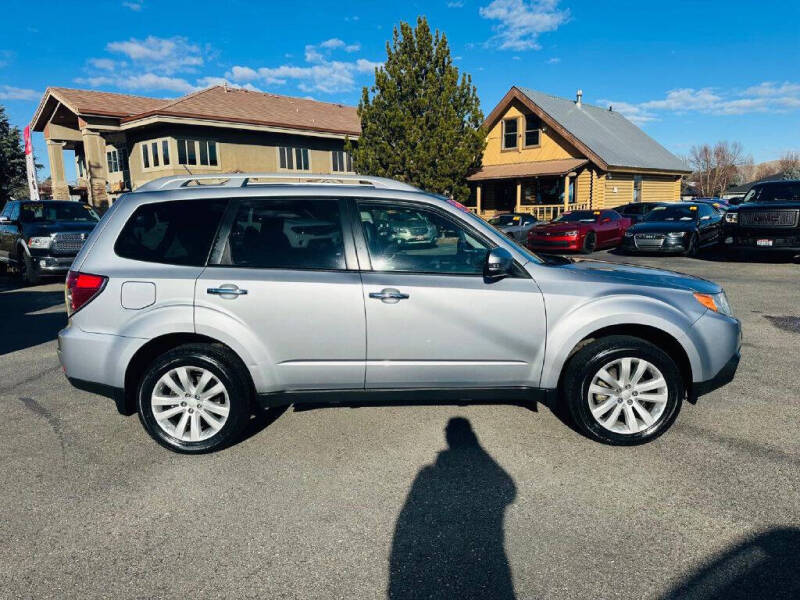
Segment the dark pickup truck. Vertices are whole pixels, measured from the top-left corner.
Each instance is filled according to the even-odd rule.
[[[84,242],[99,220],[99,216],[91,207],[75,201],[12,201],[7,202],[0,216],[0,270],[13,269],[22,276],[24,283],[36,284],[41,275],[66,273]]]
[[[732,250],[752,250],[800,252],[800,180],[785,180],[765,182],[754,185],[747,193],[742,203],[730,209],[725,215],[725,247]]]

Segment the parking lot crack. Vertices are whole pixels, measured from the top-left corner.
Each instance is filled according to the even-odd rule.
[[[66,447],[65,438],[60,420],[48,409],[32,398],[24,397],[18,398],[28,410],[34,414],[46,420],[52,429],[59,441],[65,468],[66,468]]]
[[[767,320],[774,326],[780,329],[793,333],[800,333],[800,317],[796,316],[776,316],[764,315]]]

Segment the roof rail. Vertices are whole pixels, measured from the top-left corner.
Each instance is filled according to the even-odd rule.
[[[386,178],[359,175],[337,174],[301,174],[279,173],[224,173],[189,175],[169,176],[150,181],[137,188],[133,193],[171,190],[189,187],[240,187],[268,185],[352,185],[369,186],[377,188],[407,191],[421,191],[417,188],[405,183]],[[220,183],[201,183],[204,181]]]

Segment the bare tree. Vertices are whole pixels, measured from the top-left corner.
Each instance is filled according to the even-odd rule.
[[[744,160],[743,149],[740,143],[736,142],[730,143],[725,141],[721,141],[712,147],[708,144],[693,146],[690,152],[689,160],[694,172],[695,187],[700,195],[709,197],[721,195],[736,180],[738,167]]]
[[[782,174],[785,179],[800,179],[800,152],[790,151],[786,151],[778,161],[778,172]]]

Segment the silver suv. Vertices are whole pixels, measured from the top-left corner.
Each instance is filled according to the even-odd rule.
[[[733,318],[723,290],[712,282],[667,271],[587,260],[572,260],[534,255],[457,203],[392,180],[340,175],[294,178],[283,174],[233,174],[162,178],[120,198],[104,216],[73,263],[67,282],[68,326],[59,333],[59,355],[67,377],[75,386],[114,397],[121,413],[137,412],[149,435],[169,449],[190,453],[209,451],[234,442],[256,409],[299,402],[347,402],[376,400],[539,399],[563,411],[585,435],[605,443],[630,446],[654,439],[673,423],[683,402],[730,381],[737,367],[741,343],[740,324]],[[418,233],[408,227],[411,221],[425,223]]]

